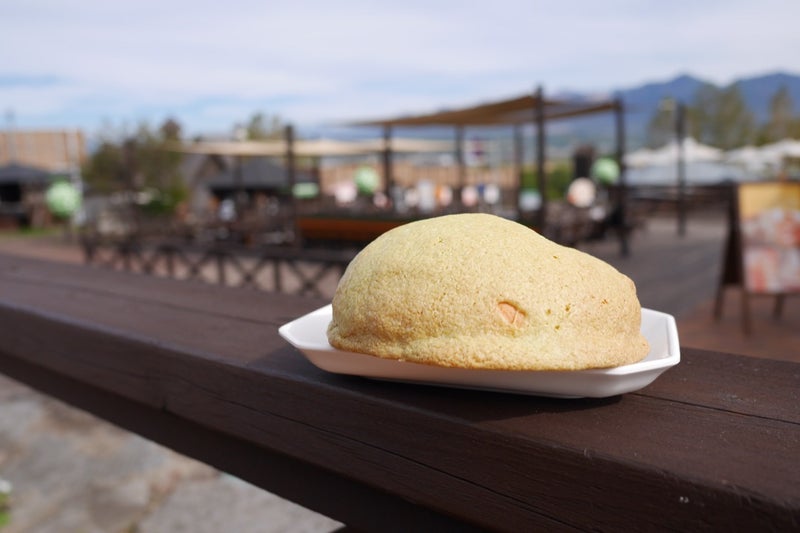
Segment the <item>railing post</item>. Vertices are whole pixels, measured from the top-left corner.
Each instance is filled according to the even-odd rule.
[[[281,261],[277,258],[272,259],[273,269],[273,274],[274,290],[277,292],[282,292],[282,277],[280,269],[281,269]]]
[[[130,241],[126,241],[121,244],[121,253],[123,264],[123,270],[130,272],[132,269],[130,254]]]
[[[220,285],[227,285],[227,279],[225,269],[225,259],[226,257],[225,252],[219,250],[215,252],[215,257],[217,268],[217,280]]]
[[[171,246],[166,248],[165,249],[165,260],[167,269],[167,273],[170,278],[175,278],[174,250]]]

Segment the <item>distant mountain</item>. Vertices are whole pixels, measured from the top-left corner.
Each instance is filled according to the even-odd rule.
[[[795,104],[795,111],[800,113],[800,75],[794,75],[786,73],[774,73],[765,75],[734,80],[729,86],[716,86],[720,89],[724,89],[736,84],[744,100],[758,122],[763,122],[767,120],[769,115],[769,104],[771,99],[782,86],[786,86]],[[635,88],[619,91],[631,113],[647,112],[649,118],[656,109],[662,98],[671,97],[690,105],[695,97],[696,92],[704,83],[715,84],[689,75],[683,75],[665,82],[648,84]]]
[[[620,89],[612,93],[622,98],[626,108],[625,123],[628,148],[637,148],[644,143],[647,124],[664,98],[670,97],[690,105],[693,101],[697,90],[705,84],[716,85],[709,81],[687,74],[683,74],[669,80],[649,83],[635,87]],[[548,125],[548,145],[570,151],[577,143],[593,143],[602,151],[613,150],[615,141],[613,118],[604,113],[588,117],[555,122]],[[787,87],[794,103],[795,115],[800,114],[800,74],[777,72],[734,80],[731,84],[737,84],[745,102],[759,124],[768,120],[770,100],[783,85]],[[381,136],[381,130],[353,130],[348,128],[323,127],[303,132],[307,135],[342,137],[354,136],[358,138]],[[429,128],[422,130],[410,128],[406,131],[398,131],[394,133],[401,136],[452,139],[452,128],[433,129]],[[572,91],[561,91],[550,96],[555,98],[575,100],[595,100],[598,95]],[[495,135],[503,137],[508,135],[508,128],[500,128]],[[495,134],[485,130],[480,136],[492,138]],[[716,86],[723,89],[729,86]]]
[[[623,100],[629,113],[634,114],[646,113],[648,118],[654,113],[663,99],[671,97],[679,101],[690,103],[698,89],[708,82],[689,75],[682,75],[665,82],[651,83],[638,87],[619,91],[619,95]]]
[[[782,86],[786,86],[795,105],[795,114],[800,114],[800,75],[779,72],[734,80],[730,85],[718,86],[709,81],[690,75],[684,74],[663,82],[654,82],[631,88],[623,89],[615,92],[624,102],[626,109],[626,136],[631,147],[637,147],[643,143],[648,122],[664,98],[670,97],[689,105],[693,102],[697,90],[705,84],[713,85],[722,90],[734,84],[738,86],[744,101],[755,117],[758,124],[768,120],[770,100]],[[589,142],[595,142],[606,149],[610,148],[613,141],[613,129],[609,127],[608,117],[595,116],[568,122],[556,128],[557,136],[566,142],[570,137]],[[580,97],[580,93],[571,92],[572,97]]]
[[[743,79],[736,82],[746,103],[755,116],[758,122],[765,122],[769,116],[769,103],[773,96],[782,86],[786,86],[794,104],[795,114],[800,113],[800,76],[781,72]]]

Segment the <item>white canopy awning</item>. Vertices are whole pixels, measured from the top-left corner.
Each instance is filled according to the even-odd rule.
[[[271,141],[200,141],[192,143],[181,143],[170,146],[171,150],[184,153],[195,153],[234,156],[284,156],[287,152],[287,144],[285,140],[273,140]],[[327,139],[316,139],[312,140],[298,140],[293,143],[293,152],[298,156],[340,156],[370,154],[383,151],[385,146],[385,141],[381,139],[358,141],[342,141]],[[417,139],[391,138],[390,143],[390,150],[394,152],[420,153],[425,152],[448,152],[454,150],[451,142],[434,141]]]
[[[774,143],[761,146],[759,150],[763,158],[780,162],[784,159],[789,158],[800,158],[800,140],[790,139],[784,139]]]
[[[780,141],[758,147],[752,146],[747,146],[726,152],[724,156],[725,161],[738,166],[753,174],[760,175],[777,172],[782,168],[787,158],[800,158],[800,140],[785,139]]]
[[[647,148],[642,148],[625,154],[624,159],[627,166],[633,168],[637,168],[644,167],[651,163],[654,156],[654,150]]]
[[[680,148],[678,141],[674,140],[658,149],[641,149],[625,155],[625,163],[632,168],[642,168],[647,166],[677,164],[679,156]],[[714,147],[700,143],[693,138],[688,137],[683,140],[683,157],[685,162],[714,162],[722,160],[723,151]]]

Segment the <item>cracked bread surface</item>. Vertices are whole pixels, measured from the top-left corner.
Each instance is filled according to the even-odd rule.
[[[633,282],[607,263],[581,251],[556,244],[519,223],[489,214],[456,214],[415,221],[396,228],[375,239],[352,260],[339,283],[332,302],[332,319],[327,332],[330,344],[339,349],[385,358],[446,367],[516,370],[576,370],[612,367],[641,361],[650,349],[641,332],[641,309]]]

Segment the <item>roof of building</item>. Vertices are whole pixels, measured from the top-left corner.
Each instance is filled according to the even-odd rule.
[[[41,184],[50,182],[53,178],[53,174],[46,170],[33,166],[11,163],[11,164],[0,166],[0,184]]]

